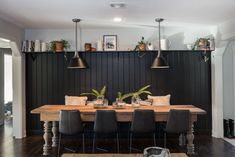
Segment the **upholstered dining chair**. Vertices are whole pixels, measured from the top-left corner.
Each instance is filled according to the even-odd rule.
[[[87,102],[88,98],[89,97],[83,96],[67,96],[66,94],[65,99],[65,105],[74,105],[85,106]]]
[[[101,134],[116,134],[117,150],[118,154],[119,152],[119,146],[118,129],[117,120],[116,116],[116,112],[113,110],[96,110],[94,126],[93,143],[93,154],[95,151],[95,145],[96,135]]]
[[[84,135],[83,126],[81,118],[80,111],[78,110],[62,110],[61,112],[60,110],[59,125],[59,136],[58,151],[57,156],[59,157],[60,153],[61,139],[62,135],[70,135],[68,136],[82,134],[83,152],[84,154]]]
[[[185,134],[189,131],[190,117],[190,111],[188,110],[181,110],[171,109],[169,113],[167,122],[166,127],[164,131],[164,146],[166,149],[166,135],[167,133],[178,134]]]
[[[155,115],[154,110],[150,110],[136,109],[133,114],[133,119],[131,123],[130,132],[130,152],[131,154],[132,146],[132,139],[133,133],[149,133],[153,134],[153,138],[154,146],[156,146],[155,128]]]

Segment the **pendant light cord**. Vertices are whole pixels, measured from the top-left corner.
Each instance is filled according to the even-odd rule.
[[[160,23],[161,21],[159,19],[158,23],[159,21],[159,41],[158,45],[159,43],[159,48],[157,57],[160,57],[161,53],[161,42],[160,29]]]
[[[76,20],[75,25],[75,46],[76,50],[75,48],[74,58],[78,58],[77,57],[79,58],[79,55],[77,49],[77,24],[78,22]]]

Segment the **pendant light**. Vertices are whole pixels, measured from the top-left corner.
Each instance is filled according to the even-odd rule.
[[[83,69],[87,68],[87,64],[86,61],[81,58],[78,51],[77,50],[77,23],[81,21],[81,19],[72,19],[72,20],[75,24],[75,38],[76,44],[75,42],[76,48],[76,50],[75,50],[73,58],[71,59],[68,67],[70,69]],[[80,50],[81,48],[81,28],[80,30]]]
[[[160,28],[160,23],[165,19],[160,18],[156,18],[155,21],[158,22],[159,26],[159,38],[158,43],[159,47],[157,56],[154,60],[152,64],[151,68],[155,69],[156,67],[156,69],[159,68],[169,68],[169,66],[164,57],[162,56],[161,55],[161,43]]]

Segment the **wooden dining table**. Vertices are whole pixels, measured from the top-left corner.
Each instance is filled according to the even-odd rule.
[[[32,110],[31,111],[32,114],[39,114],[40,116],[40,121],[44,121],[44,133],[43,137],[45,142],[43,146],[43,155],[50,155],[50,151],[52,147],[56,147],[58,143],[58,130],[59,112],[62,110],[79,110],[81,114],[81,117],[84,122],[93,122],[95,119],[95,113],[97,109],[92,106],[67,105],[44,105],[42,106]],[[195,153],[194,148],[194,133],[193,135],[194,129],[194,124],[197,120],[198,115],[201,115],[206,114],[206,111],[200,108],[196,107],[192,105],[169,105],[167,106],[139,106],[138,109],[149,109],[154,110],[155,114],[155,121],[158,122],[166,122],[168,118],[169,111],[172,109],[186,110],[190,110],[191,114],[189,130],[186,136],[187,140],[187,153],[189,154],[193,154]],[[120,109],[115,108],[112,106],[108,106],[102,109],[107,110],[115,110],[117,114],[117,121],[120,122],[130,122],[132,121],[133,113],[136,108],[134,108],[130,105],[128,105],[124,108]]]

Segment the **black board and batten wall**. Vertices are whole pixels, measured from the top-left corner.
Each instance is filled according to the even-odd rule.
[[[210,61],[206,62],[202,61],[202,52],[198,51],[164,51],[163,53],[170,65],[170,69],[150,69],[151,64],[156,54],[155,52],[147,52],[144,56],[140,58],[137,52],[113,52],[82,52],[82,55],[89,65],[89,69],[72,70],[67,68],[68,63],[65,58],[64,53],[39,53],[35,55],[26,52],[26,101],[27,133],[36,133],[41,132],[43,127],[38,115],[29,114],[31,110],[45,104],[64,104],[64,95],[78,95],[83,92],[89,92],[92,88],[96,88],[100,89],[103,85],[107,85],[107,92],[106,96],[110,103],[115,100],[118,91],[124,92],[129,92],[137,89],[145,85],[151,84],[150,91],[155,95],[162,95],[171,94],[171,104],[192,104],[207,111],[207,115],[200,116],[195,126],[196,131],[211,133],[211,128],[212,124],[211,117],[211,66]],[[68,59],[72,57],[74,53],[67,53],[67,57]]]

